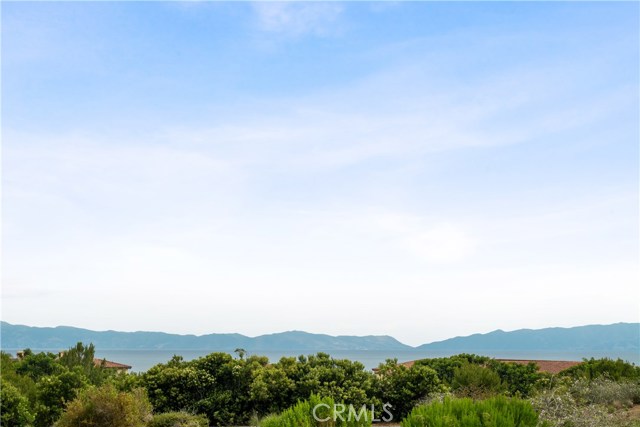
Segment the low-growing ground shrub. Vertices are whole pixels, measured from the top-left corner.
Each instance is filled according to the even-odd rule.
[[[530,400],[533,406],[539,414],[540,427],[635,427],[639,425],[636,421],[630,420],[626,418],[625,411],[610,411],[605,405],[597,404],[580,404],[567,387],[559,387],[542,391]]]
[[[346,411],[341,413],[334,411],[335,405],[335,401],[331,398],[323,398],[313,395],[308,400],[300,402],[278,415],[273,415],[263,418],[260,423],[260,427],[364,427],[371,426],[372,418],[370,412],[359,412],[359,408],[355,408],[357,413]],[[316,408],[315,413],[314,418],[314,408]]]
[[[196,415],[185,412],[170,412],[155,415],[147,425],[147,427],[209,427],[209,422],[205,415]]]
[[[640,403],[640,381],[615,381],[601,377],[591,381],[583,379],[578,380],[573,383],[570,388],[570,392],[579,402],[587,404],[602,404],[615,407],[615,408],[630,407],[636,404]]]
[[[509,398],[502,396],[479,401],[466,398],[462,399],[451,399],[447,398],[442,401],[416,407],[401,423],[401,427],[534,427],[538,426],[538,416],[531,404],[527,401],[515,398]]]

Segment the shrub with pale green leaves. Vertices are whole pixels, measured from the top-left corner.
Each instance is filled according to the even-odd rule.
[[[640,403],[640,380],[630,381],[614,381],[603,377],[599,377],[592,381],[581,379],[576,381],[570,386],[570,391],[576,399],[587,404],[602,404],[615,407],[615,408],[630,407],[634,404]]]
[[[527,401],[515,398],[508,398],[501,395],[490,399],[476,401],[467,398],[461,399],[454,399],[446,398],[442,401],[416,407],[401,423],[401,427],[531,427],[536,427],[538,423],[538,416],[531,404]]]
[[[321,398],[313,394],[308,400],[299,402],[297,404],[278,415],[272,415],[264,418],[260,423],[260,427],[364,427],[371,426],[372,422],[372,417],[370,412],[360,412],[360,408],[355,408],[357,412],[351,412],[347,409],[343,412],[334,410],[336,402],[331,398]]]
[[[638,427],[640,423],[627,418],[624,411],[610,411],[605,405],[592,403],[579,402],[570,391],[571,387],[560,386],[542,391],[530,400],[533,406],[539,414],[540,427]]]
[[[151,419],[151,406],[143,389],[137,389],[131,392],[119,392],[111,383],[97,388],[91,388],[82,393],[74,400],[69,403],[65,411],[56,423],[54,427],[77,427],[81,426],[102,427],[144,427]]]

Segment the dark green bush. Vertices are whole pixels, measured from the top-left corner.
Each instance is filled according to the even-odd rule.
[[[435,370],[440,380],[446,384],[451,385],[455,371],[462,366],[467,364],[486,365],[491,359],[488,357],[471,354],[460,354],[449,357],[425,359],[419,360],[415,362],[414,366],[427,366]]]
[[[498,397],[480,401],[474,401],[470,399],[446,399],[442,401],[416,407],[401,423],[401,427],[535,427],[538,423],[538,416],[529,402],[515,398]]]
[[[607,358],[596,359],[593,358],[589,359],[584,359],[583,363],[570,368],[561,372],[561,375],[576,378],[585,378],[591,380],[602,376],[617,381],[625,379],[628,380],[640,379],[640,367],[634,365],[621,359],[614,360]]]
[[[0,400],[1,404],[0,411],[0,426],[5,427],[25,427],[30,426],[34,418],[29,409],[28,401],[19,391],[16,387],[2,379],[0,382]]]
[[[466,364],[455,370],[451,386],[455,394],[462,397],[468,397],[478,399],[489,397],[504,392],[505,388],[498,374],[490,369],[479,365],[471,364]]]
[[[390,404],[394,419],[400,419],[408,414],[416,404],[435,392],[442,392],[444,389],[435,371],[431,368],[427,366],[415,365],[410,368],[400,365],[394,360],[387,360],[386,364],[381,364],[378,369],[378,377],[375,384],[376,388],[376,403],[378,407],[381,404]]]
[[[536,365],[532,363],[526,365],[502,362],[488,357],[471,354],[460,354],[454,356],[442,358],[425,359],[416,361],[415,365],[426,366],[430,367],[436,371],[441,381],[448,386],[452,386],[455,371],[465,365],[476,365],[489,368],[498,374],[506,390],[510,395],[518,397],[528,397],[533,390],[536,384],[542,377]]]
[[[532,362],[525,365],[523,364],[503,362],[492,359],[487,366],[498,374],[509,395],[516,397],[529,397],[534,390],[536,385],[545,375],[539,372],[536,364]]]
[[[171,413],[166,413],[154,415],[151,421],[147,425],[147,427],[209,427],[209,420],[204,415],[196,415],[184,412],[169,412]]]

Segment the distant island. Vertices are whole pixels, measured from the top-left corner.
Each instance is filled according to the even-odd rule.
[[[465,352],[500,351],[615,351],[640,352],[640,323],[619,323],[608,325],[593,325],[565,328],[523,329],[507,332],[499,330],[488,333],[454,338],[413,347],[402,343],[390,336],[334,336],[296,331],[291,331],[251,337],[239,334],[180,335],[158,332],[137,332],[95,331],[67,326],[49,327],[34,327],[12,324],[2,321],[0,325],[0,346],[4,349],[17,349],[30,348],[48,350],[57,350],[67,348],[79,342],[92,343],[98,348],[105,350],[157,350],[166,349],[232,351],[240,347],[250,352],[283,350],[302,351],[368,350],[375,351],[424,350]]]

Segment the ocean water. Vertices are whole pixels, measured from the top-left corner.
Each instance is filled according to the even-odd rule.
[[[186,360],[192,360],[206,355],[217,350],[103,350],[97,349],[96,357],[132,366],[132,372],[143,372],[159,363],[165,363],[175,355],[180,355]],[[563,360],[579,360],[592,357],[598,358],[607,357],[615,359],[619,358],[640,365],[640,353],[632,351],[608,351],[574,352],[542,351],[530,352],[516,351],[486,352],[476,352],[476,354],[505,359]],[[352,360],[361,362],[368,369],[373,369],[386,360],[395,358],[402,362],[424,358],[443,357],[453,355],[460,352],[407,350],[398,351],[338,350],[340,351],[325,351],[335,358]],[[302,354],[313,354],[308,351],[266,351],[248,352],[247,355],[254,355],[267,356],[271,362],[276,362],[282,357],[298,356]],[[4,351],[15,355],[17,349],[2,349]],[[32,349],[36,351],[45,351],[58,352],[55,350],[46,350]]]

